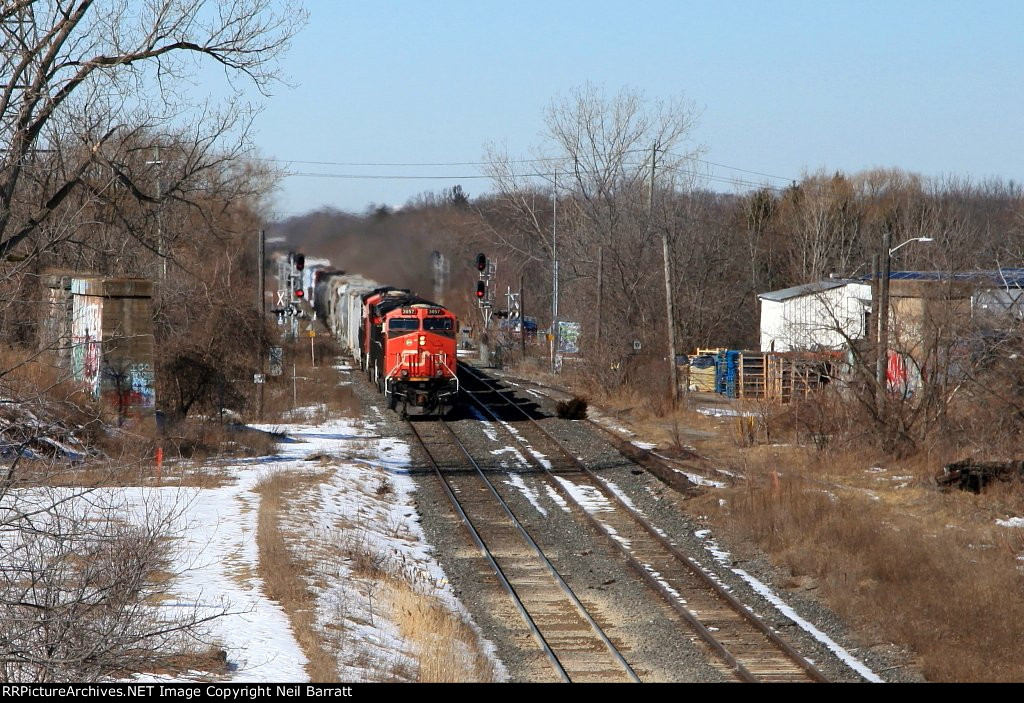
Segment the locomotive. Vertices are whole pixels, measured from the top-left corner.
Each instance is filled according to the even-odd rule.
[[[386,398],[389,407],[406,415],[442,416],[450,412],[456,402],[458,391],[456,340],[457,321],[453,313],[442,306],[414,295],[409,290],[380,285],[362,276],[337,272],[319,277],[314,290],[314,308],[336,339],[351,352],[354,359]]]

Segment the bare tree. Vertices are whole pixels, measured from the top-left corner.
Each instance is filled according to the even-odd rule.
[[[698,112],[692,103],[682,98],[667,101],[649,100],[639,91],[625,89],[612,96],[589,84],[551,102],[545,114],[545,140],[531,160],[518,160],[491,148],[487,171],[496,185],[495,207],[485,221],[491,236],[514,260],[549,265],[558,257],[563,317],[582,321],[594,355],[603,339],[664,339],[664,287],[658,285],[661,278],[661,235],[650,206],[652,148],[657,155],[658,170],[657,193],[670,195],[690,183],[693,157],[701,151],[690,143]],[[625,346],[611,344],[607,352],[617,358],[627,352]]]
[[[254,232],[260,199],[266,192],[269,174],[245,165],[252,112],[243,99],[243,85],[253,85],[266,95],[277,80],[276,60],[306,16],[291,0],[10,0],[0,10],[0,265],[5,299],[4,320],[18,326],[32,316],[34,277],[47,265],[103,274],[162,277],[167,259],[189,274],[159,288],[157,332],[185,334],[195,313],[179,307],[175,295],[201,293],[208,304],[216,285],[243,263],[239,237]],[[5,681],[91,680],[152,665],[197,629],[208,613],[181,613],[169,618],[157,612],[155,599],[168,584],[156,577],[169,564],[168,541],[181,506],[168,510],[133,509],[114,491],[80,487],[83,476],[116,482],[125,470],[124,462],[98,460],[89,446],[79,447],[75,461],[92,458],[91,475],[73,472],[65,448],[42,458],[38,446],[64,447],[39,422],[48,413],[72,435],[103,424],[101,411],[80,428],[67,419],[68,407],[82,415],[79,394],[54,376],[26,348],[31,340],[5,336],[8,344],[24,342],[21,349],[4,348],[0,371],[1,406],[12,410],[1,429],[5,467],[0,479],[0,674]],[[223,75],[225,99],[195,101],[194,75],[205,67]],[[231,248],[232,255],[213,262],[202,258]]]
[[[235,0],[228,2],[157,0],[141,4],[125,0],[25,0],[6,4],[0,16],[5,49],[0,54],[0,174],[0,257],[9,257],[32,235],[48,227],[52,238],[36,245],[54,244],[72,235],[83,220],[81,208],[68,208],[72,194],[83,191],[100,198],[116,188],[126,188],[139,202],[158,202],[163,194],[152,167],[162,160],[155,150],[169,129],[172,133],[191,132],[189,140],[166,140],[192,145],[191,153],[179,154],[186,163],[190,157],[210,157],[210,146],[229,133],[243,138],[247,123],[238,93],[223,103],[196,106],[185,87],[201,59],[223,68],[230,82],[242,77],[266,92],[276,79],[275,60],[304,17],[289,4],[268,0]]]

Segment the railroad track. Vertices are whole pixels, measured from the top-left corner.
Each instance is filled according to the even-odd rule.
[[[639,677],[523,526],[447,423],[439,420],[432,422],[408,422],[413,434],[429,461],[448,499],[510,598],[534,638],[561,680],[567,682],[640,682]]]
[[[666,457],[652,450],[633,443],[630,438],[590,418],[583,418],[584,422],[604,436],[621,454],[631,460],[642,465],[663,482],[684,493],[692,494],[696,487],[690,478],[683,478],[688,473],[693,473],[707,480],[733,486],[736,482],[736,475],[710,467],[708,459],[693,451],[683,459]],[[530,386],[552,392],[567,399],[574,397],[572,392],[564,389],[525,379],[509,377],[507,383],[517,386]],[[460,368],[465,368],[471,373],[476,372],[472,366],[460,362]],[[554,401],[550,394],[541,393]]]
[[[523,453],[592,527],[597,532],[605,536],[645,582],[663,598],[697,634],[714,654],[719,668],[742,681],[790,682],[805,681],[822,682],[828,680],[766,623],[755,615],[670,541],[615,490],[586,466],[489,379],[470,367],[461,364],[460,369],[472,382],[462,384],[465,397],[505,428],[510,436],[527,450]],[[615,510],[602,511],[598,518],[583,507],[574,495],[581,493],[581,486],[584,491],[600,493]],[[515,429],[499,418],[498,412],[514,413],[528,422],[518,422]],[[550,457],[558,455],[562,460],[559,469],[536,455]],[[473,384],[484,391],[473,391],[468,387]]]

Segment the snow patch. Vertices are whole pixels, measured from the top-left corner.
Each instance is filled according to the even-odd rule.
[[[541,506],[538,499],[539,495],[536,490],[526,485],[521,475],[517,473],[511,473],[505,483],[511,485],[519,490],[535,508],[539,512],[546,517],[548,513],[546,509]]]
[[[880,683],[884,681],[866,665],[826,634],[800,616],[765,584],[744,570],[732,567],[731,555],[710,539],[710,530],[697,530],[693,534],[703,541],[703,546],[715,559],[720,564],[728,568],[747,583],[755,591],[771,603],[776,609],[825,646],[852,669],[869,682]]]

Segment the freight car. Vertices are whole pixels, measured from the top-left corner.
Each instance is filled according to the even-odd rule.
[[[458,390],[456,371],[456,339],[457,321],[454,315],[444,307],[418,297],[408,290],[385,286],[361,276],[339,273],[327,274],[318,281],[314,296],[314,305],[332,334],[352,355],[358,365],[385,396],[390,408],[407,415],[424,415],[441,416],[449,413],[456,401]]]

